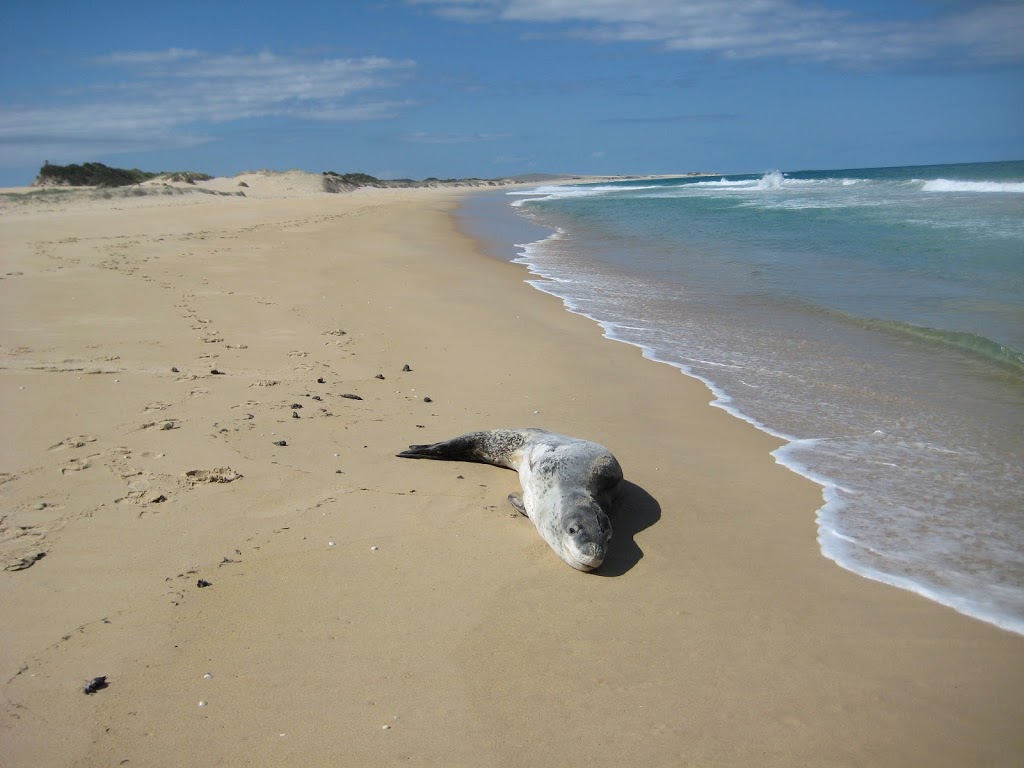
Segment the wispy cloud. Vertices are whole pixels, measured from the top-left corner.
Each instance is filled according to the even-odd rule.
[[[462,144],[502,140],[510,138],[511,134],[488,134],[484,133],[462,134],[440,134],[418,131],[400,136],[404,142],[423,144]]]
[[[0,163],[10,166],[29,162],[149,149],[171,149],[197,145],[212,140],[212,126],[259,118],[284,118],[339,122],[382,119],[394,116],[410,104],[407,100],[382,98],[380,92],[401,82],[416,65],[411,61],[375,57],[354,59],[306,59],[270,53],[219,55],[174,48],[164,51],[127,51],[110,53],[91,62],[111,79],[63,96],[63,105],[26,105],[0,110]]]
[[[192,49],[171,48],[163,51],[128,51],[116,52],[96,58],[98,62],[119,65],[157,64],[178,61],[185,59],[199,59],[204,56],[200,51]]]
[[[739,115],[734,113],[698,113],[689,114],[658,116],[625,116],[606,118],[600,121],[609,124],[675,123],[698,122],[718,122],[738,119]]]
[[[929,65],[947,68],[990,67],[1024,62],[1024,5],[1017,0],[893,4],[883,14],[834,8],[800,0],[406,0],[412,4],[427,6],[442,16],[468,22],[483,21],[529,22],[565,25],[565,34],[596,41],[652,43],[667,51],[698,52],[735,60],[771,58],[829,63],[840,67],[869,69]]]

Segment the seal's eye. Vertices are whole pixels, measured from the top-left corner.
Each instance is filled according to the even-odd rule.
[[[570,527],[567,532],[571,535],[575,535],[577,532],[577,528],[575,527]]]

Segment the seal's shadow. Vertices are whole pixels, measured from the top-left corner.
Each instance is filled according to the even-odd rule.
[[[602,566],[593,572],[596,575],[611,577],[619,576],[629,571],[643,558],[643,552],[634,540],[635,535],[656,523],[661,518],[661,508],[657,500],[638,485],[625,480],[610,514],[613,531],[613,536],[609,546],[608,554]]]

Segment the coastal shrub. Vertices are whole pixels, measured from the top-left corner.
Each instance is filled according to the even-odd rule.
[[[380,186],[383,182],[378,178],[368,174],[362,173],[349,173],[341,174],[331,171],[324,171],[322,175],[332,177],[339,180],[341,183],[356,186]]]
[[[154,173],[135,169],[126,169],[111,167],[98,163],[71,164],[62,166],[51,164],[47,162],[40,170],[35,182],[35,186],[72,186],[119,187],[137,184],[156,178],[172,182],[181,182],[193,184],[197,181],[211,180],[212,176],[202,173],[187,171]]]
[[[101,163],[85,163],[81,165],[73,164],[64,166],[47,164],[42,167],[36,180],[36,185],[46,185],[115,187],[140,183],[156,176],[156,174],[145,172],[138,169],[123,169],[109,167]]]
[[[213,177],[207,174],[203,173],[188,171],[182,171],[178,172],[167,172],[158,174],[159,178],[171,182],[180,182],[193,184],[197,181],[207,181],[212,179]]]

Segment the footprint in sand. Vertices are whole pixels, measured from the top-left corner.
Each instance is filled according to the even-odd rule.
[[[48,451],[56,451],[71,448],[81,448],[88,444],[96,441],[96,437],[89,435],[78,435],[80,436],[69,437],[49,447]]]
[[[152,421],[144,423],[140,426],[140,430],[150,429],[154,427],[162,431],[178,429],[180,425],[177,419],[165,419],[167,420],[156,421]]]
[[[18,541],[21,543],[27,540],[37,540],[45,537],[45,530],[34,525],[27,525],[7,524],[7,520],[5,517],[0,523],[0,544],[7,544],[11,542]]]
[[[185,480],[191,486],[208,483],[228,483],[244,477],[240,474],[229,467],[221,467],[208,470],[191,470],[184,473]]]
[[[158,487],[154,487],[153,480],[156,476],[150,473],[144,475],[130,482],[125,496],[115,499],[115,503],[121,504],[125,503],[143,506],[151,504],[161,504],[168,501],[168,495]],[[161,480],[166,479],[161,475]]]
[[[154,490],[148,489],[147,490],[131,491],[125,496],[115,500],[115,503],[128,503],[140,506],[147,506],[151,504],[161,504],[168,501],[168,497],[164,494]],[[145,512],[140,512],[141,517]]]
[[[122,479],[141,476],[144,471],[128,463],[132,456],[131,450],[123,446],[110,449],[107,453],[107,460],[106,465],[108,470],[116,476]]]
[[[65,474],[69,472],[78,472],[90,468],[92,465],[91,460],[92,456],[84,459],[75,458],[71,460],[61,468],[61,475]]]
[[[38,551],[22,555],[0,556],[0,564],[2,564],[4,571],[18,571],[26,569],[32,566],[39,560],[46,556],[46,551]]]
[[[147,412],[164,410],[172,406],[170,403],[160,401],[156,401],[147,405],[144,409],[143,413]]]

